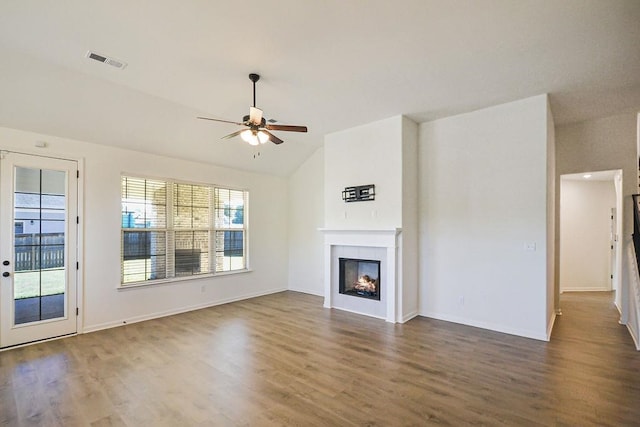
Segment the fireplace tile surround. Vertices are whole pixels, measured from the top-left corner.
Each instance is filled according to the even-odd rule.
[[[400,280],[402,276],[401,267],[401,228],[380,230],[356,230],[320,229],[324,236],[324,296],[324,306],[328,308],[334,308],[383,319],[393,323],[402,322],[399,307],[399,298],[402,294]],[[380,300],[361,298],[339,293],[339,258],[347,258],[380,261]]]

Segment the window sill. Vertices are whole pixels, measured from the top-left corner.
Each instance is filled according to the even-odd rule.
[[[119,291],[124,291],[137,288],[167,285],[175,284],[181,282],[222,277],[248,273],[254,271],[250,269],[243,269],[241,270],[237,270],[215,273],[210,273],[184,277],[169,278],[143,282],[136,282],[124,285],[120,284],[116,289]]]

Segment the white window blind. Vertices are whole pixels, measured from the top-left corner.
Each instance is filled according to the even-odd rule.
[[[245,219],[247,192],[208,185],[173,182],[169,180],[162,180],[122,176],[122,245],[121,256],[123,285],[204,274],[246,269],[246,230]],[[215,257],[215,266],[210,262]]]
[[[245,241],[244,219],[245,215],[245,201],[246,195],[244,191],[215,188],[215,220],[216,234],[215,238],[216,244],[216,271],[228,271],[246,268],[244,255]]]

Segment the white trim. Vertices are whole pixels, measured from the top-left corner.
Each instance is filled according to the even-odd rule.
[[[386,321],[393,323],[402,322],[401,314],[399,310],[397,301],[402,295],[402,284],[398,281],[401,276],[397,270],[402,267],[400,260],[402,255],[398,240],[402,230],[401,228],[381,229],[336,229],[318,228],[324,236],[324,308],[336,308],[332,296],[332,289],[334,289],[334,276],[332,270],[334,263],[333,247],[348,247],[379,248],[385,250],[386,254],[382,260],[386,271],[386,276],[383,281],[386,293],[383,298],[386,305]],[[373,318],[380,316],[369,313]],[[361,311],[359,314],[368,314]]]
[[[614,305],[616,309],[617,309],[619,314],[621,315],[622,313],[621,307],[619,305],[617,300],[615,298],[614,301]]]
[[[587,287],[579,288],[581,287],[577,287],[573,288],[565,288],[560,290],[560,294],[567,292],[608,292],[613,290],[609,287]]]
[[[286,287],[253,293],[215,301],[206,302],[206,303],[177,308],[159,312],[108,322],[87,327],[82,333],[89,333],[121,326],[128,324],[140,322],[174,315],[215,306],[258,297],[277,293],[287,291]]]
[[[331,310],[338,310],[364,316],[371,317],[385,321],[386,321],[385,317],[381,316],[374,315],[357,311],[355,310],[337,307],[330,307]]]
[[[391,233],[399,234],[402,230],[402,228],[378,229],[336,229],[322,228],[318,228],[318,232],[319,231],[326,234],[328,233],[349,234],[364,235],[368,234],[377,235],[387,235]]]
[[[84,325],[84,312],[82,303],[84,300],[84,226],[85,222],[84,199],[84,194],[85,158],[80,158],[77,162],[79,176],[77,180],[77,214],[79,218],[79,222],[76,230],[77,234],[76,239],[76,260],[78,263],[78,267],[76,271],[76,306],[77,310],[76,323],[76,327],[77,333],[82,333]]]
[[[125,285],[121,284],[115,288],[119,291],[123,291],[137,288],[162,285],[169,285],[181,282],[202,279],[208,279],[252,272],[254,270],[248,269],[243,269],[239,270],[234,270],[216,273],[204,273],[195,275],[152,280],[141,282],[133,282]]]
[[[419,314],[417,310],[412,312],[411,312],[402,317],[402,319],[400,323],[405,323],[414,318],[419,316]]]
[[[555,322],[557,315],[555,312],[553,312],[550,320],[549,325],[547,329],[547,337],[546,341],[550,341],[553,328],[555,324]]]
[[[540,334],[532,331],[509,328],[501,325],[479,321],[475,321],[470,319],[433,312],[424,312],[419,314],[424,317],[450,322],[457,323],[462,325],[484,329],[496,332],[544,341],[549,341],[545,333]]]
[[[636,328],[640,323],[640,287],[639,289],[640,273],[638,267],[635,248],[632,238],[627,245],[628,251],[627,249],[629,268],[628,291],[627,295],[628,299],[628,311],[635,310],[635,316],[631,319],[635,319],[635,324],[632,325],[630,321],[630,317],[628,313],[623,313],[620,319],[620,323],[625,324],[632,337],[633,340],[636,345],[636,349],[640,351],[640,345],[638,332]]]
[[[288,289],[289,290],[294,292],[298,292],[311,295],[322,297],[324,297],[324,292],[318,292],[317,289],[298,288],[289,286]]]
[[[71,334],[63,335],[45,339],[41,340],[33,341],[25,343],[7,347],[4,347],[0,348],[0,353],[6,351],[13,350],[15,349],[29,346],[43,343],[52,341],[66,338],[76,336],[79,334],[77,333],[73,333]]]
[[[640,351],[640,343],[636,338],[637,335],[633,328],[633,327],[629,321],[626,325],[627,328],[630,334],[635,345],[637,351]]]

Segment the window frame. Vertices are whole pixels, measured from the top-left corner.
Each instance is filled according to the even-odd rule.
[[[249,229],[248,225],[249,199],[249,189],[216,184],[181,180],[170,178],[146,176],[135,174],[121,173],[120,178],[120,257],[119,261],[120,269],[119,289],[125,289],[197,279],[245,273],[250,271],[249,264]],[[125,199],[123,189],[123,182],[125,178],[156,181],[163,181],[166,187],[165,202],[166,215],[165,226],[156,228],[150,227],[124,227],[124,222],[122,218]],[[217,271],[217,262],[216,257],[218,250],[216,239],[217,232],[231,230],[227,228],[220,228],[216,226],[216,190],[241,192],[243,201],[243,221],[240,227],[231,228],[232,231],[242,231],[243,237],[243,267],[239,268]],[[125,256],[124,245],[126,232],[158,232],[164,234],[165,268],[165,277],[154,279],[124,282],[124,268]],[[183,228],[176,228],[174,210],[179,204],[174,199],[174,191],[177,185],[183,185],[205,187],[209,189],[208,209],[209,223],[208,228],[199,227]],[[209,265],[208,271],[192,274],[186,274],[176,275],[176,232],[193,232],[196,231],[207,231]]]

